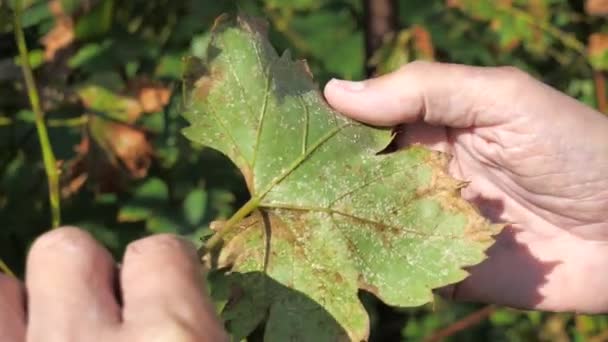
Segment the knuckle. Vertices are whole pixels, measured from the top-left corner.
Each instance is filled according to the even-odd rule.
[[[423,60],[417,60],[410,62],[401,66],[398,71],[399,72],[410,72],[414,70],[422,70],[426,69],[430,67],[436,63]]]
[[[489,68],[489,77],[496,86],[500,93],[506,96],[513,97],[519,96],[524,92],[530,91],[530,87],[533,87],[534,82],[534,78],[519,68],[512,66],[503,66],[499,67]]]
[[[38,250],[57,249],[69,249],[73,250],[87,248],[92,244],[94,244],[94,240],[89,233],[80,229],[73,227],[61,227],[63,228],[58,228],[44,234],[34,241],[29,254],[35,254]]]
[[[520,82],[530,80],[531,76],[519,68],[514,66],[502,66],[498,67],[492,68],[492,70],[496,75],[496,77],[499,77],[507,81]]]
[[[190,252],[193,248],[193,246],[183,239],[171,234],[158,234],[160,235],[155,235],[138,240],[129,244],[127,248],[127,252],[134,254],[142,254],[150,251],[167,250],[178,250]]]

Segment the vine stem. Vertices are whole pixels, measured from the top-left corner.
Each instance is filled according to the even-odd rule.
[[[59,186],[59,174],[55,158],[50,141],[44,119],[44,114],[41,107],[39,95],[28,56],[28,52],[21,20],[22,14],[22,0],[16,0],[14,6],[14,33],[20,56],[20,62],[27,89],[29,101],[35,114],[35,123],[40,143],[45,171],[47,176],[53,228],[58,227],[61,222],[60,195]]]
[[[16,278],[16,276],[15,274],[5,262],[0,258],[0,271],[5,274],[10,276]]]
[[[256,209],[259,205],[260,199],[257,197],[253,197],[246,203],[227,221],[225,223],[221,230],[216,233],[200,248],[198,252],[201,257],[206,253],[214,249],[222,240],[226,235],[233,231],[238,227],[237,224],[244,218]]]
[[[496,306],[492,305],[488,305],[472,313],[444,328],[434,333],[430,336],[424,339],[424,342],[437,342],[442,341],[447,338],[454,335],[459,332],[477,324],[486,319],[493,313],[496,311]]]

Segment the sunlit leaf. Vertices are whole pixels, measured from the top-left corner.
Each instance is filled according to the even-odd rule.
[[[373,128],[350,120],[331,110],[320,95],[304,62],[293,62],[288,54],[279,57],[253,21],[239,18],[236,25],[224,21],[217,27],[197,81],[191,90],[190,103],[185,115],[191,124],[184,133],[192,140],[220,151],[229,157],[243,173],[252,198],[248,204],[257,210],[238,224],[235,230],[225,236],[223,246],[216,258],[219,267],[232,267],[230,276],[239,295],[229,302],[223,313],[237,340],[248,335],[266,315],[265,336],[269,341],[300,340],[365,340],[369,332],[368,317],[356,294],[360,288],[370,291],[389,305],[416,306],[432,301],[432,289],[462,280],[468,274],[461,268],[481,262],[495,229],[458,195],[461,183],[446,175],[447,157],[418,146],[388,154],[378,154],[393,138],[390,130]],[[222,222],[214,225],[215,230],[225,229]]]

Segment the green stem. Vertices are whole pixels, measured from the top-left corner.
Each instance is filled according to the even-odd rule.
[[[52,219],[52,227],[56,227],[60,225],[61,219],[60,203],[59,174],[54,154],[52,149],[44,119],[44,115],[41,108],[39,95],[28,56],[28,52],[21,20],[22,12],[22,0],[16,0],[14,11],[14,33],[20,56],[20,62],[26,85],[31,107],[35,114],[35,122],[42,152],[43,160],[48,182]]]
[[[10,276],[16,278],[16,276],[15,274],[1,258],[0,259],[0,271],[5,274]]]
[[[221,230],[216,233],[206,242],[204,246],[199,249],[199,255],[202,256],[208,252],[212,250],[221,242],[224,237],[238,227],[237,224],[244,218],[256,209],[259,205],[259,198],[256,197],[252,198],[239,209],[224,225]]]
[[[89,121],[88,116],[84,115],[83,116],[61,119],[48,119],[47,122],[48,127],[76,127],[84,125]],[[15,121],[22,121],[28,123],[32,122],[28,120],[14,120],[8,117],[0,116],[0,126],[6,126],[11,125],[15,123]]]

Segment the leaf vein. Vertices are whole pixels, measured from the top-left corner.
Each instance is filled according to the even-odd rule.
[[[272,204],[260,204],[260,206],[269,209],[279,209],[299,211],[309,211],[327,213],[333,215],[339,215],[367,224],[379,226],[385,228],[399,230],[426,238],[437,237],[443,239],[459,239],[463,237],[449,234],[440,235],[436,234],[430,234],[405,227],[392,225],[359,216],[346,212],[330,208],[307,206],[302,206],[278,203],[274,203]]]
[[[256,136],[254,146],[252,163],[251,167],[253,172],[257,159],[258,153],[264,119],[266,114],[269,97],[271,80],[272,78],[270,74],[270,65],[266,71],[267,79],[265,89],[265,93],[262,107],[260,113],[258,121],[258,125],[256,131]]]
[[[260,200],[278,184],[291,174],[295,170],[315,151],[321,146],[342,130],[355,124],[353,122],[349,122],[345,124],[337,127],[330,131],[324,136],[319,139],[308,151],[296,159],[294,161],[285,171],[274,179],[257,197]]]

